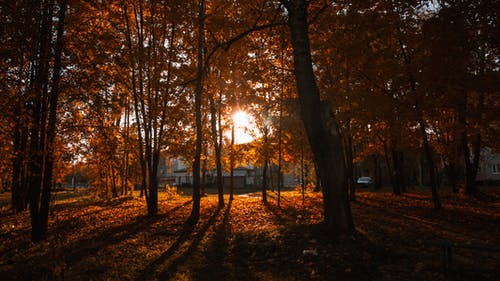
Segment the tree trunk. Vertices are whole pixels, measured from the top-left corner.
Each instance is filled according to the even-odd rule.
[[[430,147],[428,143],[427,135],[426,130],[425,124],[423,120],[419,120],[419,124],[423,140],[423,147],[427,162],[428,162],[429,172],[431,183],[431,190],[434,207],[435,210],[441,209],[441,204],[437,190],[437,183],[436,172],[435,166]]]
[[[231,127],[231,140],[230,169],[230,196],[229,200],[231,201],[233,200],[234,190],[234,173],[235,151],[234,147],[235,143],[235,134],[234,121]]]
[[[449,160],[451,161],[442,161],[444,162],[444,166],[445,172],[452,190],[455,194],[459,192],[458,183],[458,174],[456,164],[453,160]]]
[[[350,119],[349,121],[348,119],[347,124],[346,137],[345,135],[346,141],[345,161],[346,163],[346,178],[348,186],[349,192],[349,198],[351,201],[355,201],[355,196],[356,186],[354,176],[353,155],[353,151],[352,138],[350,126]]]
[[[391,141],[392,144],[391,149],[391,154],[393,174],[393,182],[392,180],[393,186],[393,193],[397,195],[401,195],[401,182],[400,184],[401,176],[401,169],[400,164],[398,160],[398,153],[395,148],[394,146],[394,142]]]
[[[200,165],[202,146],[202,140],[203,136],[202,131],[201,102],[203,87],[203,56],[204,36],[205,0],[199,0],[199,11],[198,20],[199,20],[198,33],[197,68],[197,75],[196,84],[195,101],[196,139],[195,155],[193,165],[193,193],[192,197],[193,201],[191,214],[189,218],[188,222],[194,225],[198,222],[200,214]]]
[[[473,150],[473,156],[469,148],[467,128],[467,122],[466,118],[467,108],[467,97],[465,93],[464,96],[459,103],[458,110],[458,120],[462,131],[460,137],[462,152],[462,156],[464,161],[465,167],[465,190],[464,190],[466,194],[473,194],[478,192],[477,186],[475,184],[478,169],[480,153],[481,141],[481,137],[480,132],[476,134],[472,142]],[[483,94],[480,94],[479,106],[482,107],[483,99]]]
[[[205,157],[203,159],[201,167],[201,176],[200,193],[202,197],[206,196],[205,190],[206,186],[207,166],[207,145],[204,145],[203,148]]]
[[[325,224],[328,230],[338,233],[351,233],[354,229],[351,211],[345,180],[345,172],[342,139],[330,106],[321,102],[320,95],[314,76],[308,32],[307,9],[308,1],[302,0],[287,1],[283,0],[282,2],[288,10],[289,26],[291,33],[294,58],[294,72],[297,84],[302,119],[313,154],[318,167],[323,189]]]
[[[267,158],[264,162],[262,173],[263,178],[262,181],[262,200],[265,204],[267,201],[267,191],[266,193],[267,187],[267,178],[268,166],[268,162]]]
[[[468,194],[473,194],[478,192],[479,191],[476,184],[476,180],[479,164],[481,149],[481,137],[480,133],[477,133],[473,142],[473,152],[472,159],[470,164],[469,169],[466,170],[466,179],[465,193]]]
[[[14,130],[13,146],[14,156],[12,162],[11,197],[12,195],[11,201],[15,214],[26,210],[27,206],[27,197],[26,186],[24,183],[26,180],[26,176],[25,172],[26,168],[25,163],[24,165],[26,154],[27,135],[25,132],[27,129],[16,119],[16,124]]]
[[[398,192],[395,174],[395,170],[393,167],[393,163],[392,158],[389,152],[389,148],[386,141],[383,142],[384,148],[384,156],[387,168],[390,181],[393,191],[394,194],[399,194],[396,192]]]
[[[318,192],[322,190],[321,186],[321,182],[320,178],[321,178],[319,174],[319,170],[316,163],[314,163],[314,167],[316,179],[315,187],[314,188],[314,192]]]
[[[219,207],[224,207],[224,196],[223,191],[222,174],[221,151],[221,143],[218,142],[217,121],[221,121],[216,119],[216,108],[214,99],[211,95],[209,99],[210,104],[211,122],[212,136],[212,140],[215,152],[216,170],[217,175],[216,176],[216,182],[218,193],[218,203]],[[219,134],[223,133],[220,130]]]
[[[58,21],[56,30],[57,34],[56,41],[52,42],[52,22],[53,12],[55,9],[53,0],[44,4],[43,9],[40,33],[39,65],[40,69],[35,79],[34,90],[35,98],[40,104],[34,108],[32,135],[31,152],[33,156],[30,164],[33,175],[30,181],[30,209],[32,229],[32,241],[37,242],[46,238],[46,233],[48,225],[48,221],[52,181],[52,177],[54,158],[54,147],[56,131],[56,125],[57,107],[59,95],[59,84],[61,69],[61,61],[63,45],[64,24],[66,11],[66,1],[64,0],[59,3]],[[52,69],[52,77],[49,94],[49,63],[51,55],[49,51],[52,46],[54,49],[54,61]]]
[[[158,169],[160,154],[160,148],[155,144],[155,149],[152,153],[151,162],[150,166],[148,170],[149,179],[148,184],[149,184],[148,188],[148,192],[146,192],[148,204],[148,215],[156,215],[158,212]]]
[[[379,190],[381,188],[382,184],[382,171],[380,162],[379,158],[380,158],[378,154],[374,154],[373,158],[374,164],[374,188],[375,190]]]

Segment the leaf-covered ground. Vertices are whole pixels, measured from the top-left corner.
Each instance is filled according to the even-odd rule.
[[[223,208],[217,208],[216,196],[211,195],[203,198],[200,222],[193,228],[184,223],[190,214],[191,202],[188,196],[168,196],[164,193],[160,193],[159,214],[153,217],[147,217],[144,199],[129,197],[105,201],[95,199],[84,192],[57,192],[52,211],[48,241],[33,245],[29,239],[29,215],[25,213],[16,216],[3,207],[0,217],[0,280],[418,280],[500,280],[500,252],[494,248],[500,246],[500,191],[493,187],[479,197],[471,198],[459,195],[446,194],[442,197],[444,210],[434,211],[427,191],[413,191],[397,197],[387,192],[360,191],[352,207],[357,233],[347,237],[335,237],[323,232],[320,194],[307,192],[303,206],[301,194],[293,191],[284,192],[281,209],[276,206],[276,194],[271,192],[268,205],[261,202],[259,194],[238,195]],[[445,240],[465,245],[486,246],[491,249],[452,249],[452,268],[446,272],[442,270],[440,242]]]

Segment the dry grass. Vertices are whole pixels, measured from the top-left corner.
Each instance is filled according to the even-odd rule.
[[[147,217],[144,200],[136,197],[126,197],[109,200],[99,200],[82,191],[58,193],[52,210],[48,240],[42,243],[32,244],[29,239],[29,218],[27,213],[14,215],[3,209],[0,218],[0,280],[292,280],[497,280],[500,273],[498,266],[499,252],[468,250],[455,250],[452,270],[445,273],[441,270],[440,249],[434,245],[441,240],[489,245],[500,245],[499,190],[490,189],[478,199],[444,193],[443,200],[444,211],[433,211],[427,191],[413,191],[402,196],[395,196],[387,192],[361,191],[352,206],[357,232],[349,237],[334,237],[327,234],[321,226],[321,194],[307,193],[304,206],[300,194],[293,191],[284,192],[281,208],[276,207],[276,194],[269,192],[269,204],[262,203],[258,194],[239,195],[223,208],[218,208],[216,196],[210,195],[202,199],[202,217],[195,227],[184,224],[191,210],[190,197],[160,193],[159,215]]]

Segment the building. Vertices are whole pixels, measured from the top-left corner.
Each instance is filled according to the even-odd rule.
[[[494,152],[489,148],[483,148],[481,155],[480,164],[478,168],[478,173],[476,179],[477,181],[485,183],[500,183],[500,154]]]
[[[167,184],[177,186],[188,186],[193,184],[193,179],[192,172],[188,167],[188,163],[180,158],[170,158],[172,159],[161,158],[158,169],[158,181],[159,187],[163,187]],[[255,167],[248,165],[236,167],[233,171],[233,183],[235,188],[259,187],[262,182],[262,169],[259,167]],[[285,187],[293,187],[297,185],[298,181],[296,176],[291,173],[282,173],[283,185]],[[277,185],[277,167],[273,165],[269,167],[267,176],[269,185],[270,188]],[[207,185],[215,185],[216,181],[216,169],[212,169],[205,172],[205,178],[204,183]],[[231,177],[229,172],[223,170],[223,184],[224,188],[229,188],[231,183]]]

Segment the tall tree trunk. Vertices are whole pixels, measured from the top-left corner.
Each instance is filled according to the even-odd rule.
[[[431,189],[432,197],[434,205],[434,209],[441,209],[441,204],[438,193],[437,188],[437,184],[436,171],[434,161],[432,155],[431,149],[428,143],[426,128],[425,124],[423,120],[419,120],[419,125],[423,140],[423,144],[424,152],[426,159],[428,163],[430,180],[431,182]]]
[[[279,116],[278,139],[278,175],[277,198],[277,204],[279,208],[281,205],[281,190],[283,186],[282,166],[283,156],[282,148],[283,144],[283,103],[285,92],[285,67],[284,58],[285,42],[285,38],[283,32],[281,34],[281,52],[280,56],[281,62],[280,61],[281,67],[281,78],[280,85],[279,108]]]
[[[221,143],[218,142],[217,123],[216,112],[216,108],[214,99],[211,95],[209,98],[211,118],[212,140],[215,152],[216,162],[216,182],[218,193],[218,203],[219,207],[224,207],[224,196],[223,191],[222,174],[221,151]],[[219,127],[219,134],[221,134],[221,127]]]
[[[465,194],[473,194],[478,192],[477,186],[475,184],[479,163],[480,152],[481,144],[481,137],[480,132],[476,134],[472,142],[472,147],[473,152],[472,156],[469,147],[466,114],[467,114],[467,96],[465,93],[459,102],[458,111],[458,121],[461,128],[460,141],[461,141],[462,155],[465,166]],[[481,92],[479,102],[479,106],[482,107],[483,100],[484,98]]]
[[[351,201],[355,201],[355,197],[356,187],[354,177],[353,154],[353,150],[351,130],[350,125],[351,121],[349,119],[347,122],[347,129],[345,133],[346,142],[345,146],[346,146],[345,156],[346,168],[346,178],[348,186],[349,192],[349,198]]]
[[[301,149],[300,168],[300,177],[301,189],[302,203],[302,207],[305,203],[305,193],[306,183],[305,170],[304,144],[302,144]]]
[[[207,145],[204,145],[203,148],[204,153],[205,157],[203,157],[203,159],[201,167],[201,177],[200,192],[201,196],[206,196],[205,190],[206,186],[207,166]]]
[[[459,192],[458,183],[458,173],[456,165],[456,163],[452,160],[448,161],[443,161],[444,163],[444,169],[450,185],[454,193],[458,193]]]
[[[56,125],[57,107],[59,95],[59,83],[61,71],[61,61],[63,45],[64,25],[66,10],[66,1],[64,0],[59,3],[58,20],[56,30],[56,42],[51,41],[53,36],[51,27],[52,23],[53,10],[55,9],[53,1],[48,1],[43,7],[46,13],[43,16],[40,35],[42,40],[47,42],[40,42],[40,65],[42,69],[37,75],[40,75],[35,83],[35,93],[41,94],[38,98],[42,105],[34,108],[37,110],[42,110],[42,113],[36,113],[33,120],[35,125],[32,130],[32,137],[34,141],[31,146],[33,152],[36,156],[32,158],[31,168],[34,168],[34,176],[30,183],[30,208],[32,228],[32,241],[37,242],[46,238],[46,233],[48,225],[48,220],[52,182],[52,176],[54,160],[54,147],[56,131]],[[54,52],[54,61],[52,71],[52,78],[49,94],[49,72],[50,50],[53,46]]]
[[[128,182],[129,148],[129,126],[130,120],[129,99],[128,94],[125,98],[125,109],[124,128],[125,132],[124,135],[123,152],[121,182],[121,195],[127,195],[128,193]]]
[[[46,102],[48,78],[48,70],[50,58],[48,49],[50,48],[49,44],[52,32],[51,26],[52,10],[52,3],[43,3],[42,6],[38,43],[35,57],[39,60],[33,62],[37,68],[32,88],[32,98],[34,102],[32,106],[32,125],[30,131],[30,160],[29,168],[30,172],[29,189],[29,202],[32,228],[31,237],[33,242],[37,242],[44,239],[44,233],[40,218],[40,200],[43,181],[43,154],[44,142],[46,119],[46,114],[42,113],[47,106]]]
[[[314,192],[318,192],[321,191],[321,177],[319,173],[319,170],[316,163],[314,163],[314,167],[316,179],[316,183],[314,188]]]
[[[198,29],[198,39],[197,62],[197,73],[195,99],[196,139],[195,155],[193,165],[193,193],[192,197],[193,201],[191,214],[188,221],[193,225],[198,222],[200,214],[200,165],[202,145],[202,140],[203,136],[202,131],[201,101],[203,88],[203,56],[204,36],[205,0],[199,0],[199,11],[198,18],[199,22]]]
[[[382,184],[382,171],[379,156],[378,154],[374,154],[373,159],[374,163],[374,188],[375,190],[379,190],[381,188]]]
[[[393,174],[393,182],[392,180],[393,186],[393,193],[397,195],[401,195],[401,182],[400,184],[401,176],[401,169],[400,164],[398,160],[398,153],[395,148],[395,145],[393,141],[390,142],[392,143],[391,150],[391,154]]]
[[[231,142],[230,161],[230,196],[229,200],[231,201],[233,200],[234,192],[234,174],[235,154],[235,134],[234,121],[231,127]]]
[[[111,182],[112,186],[111,187],[112,197],[114,198],[118,197],[118,194],[116,180],[116,175],[114,165],[112,162],[111,167]]]
[[[324,211],[326,228],[337,233],[351,233],[354,228],[345,179],[345,171],[342,141],[336,121],[329,105],[322,104],[319,91],[314,76],[308,32],[307,6],[308,0],[281,0],[288,11],[288,22],[291,34],[294,58],[294,71],[296,79],[302,118],[309,142],[314,156],[314,160],[317,164],[323,188]]]
[[[26,180],[26,176],[25,172],[26,168],[25,161],[27,140],[28,136],[26,132],[27,130],[21,122],[16,117],[16,124],[14,129],[13,142],[13,146],[14,156],[12,160],[12,168],[11,191],[11,201],[15,214],[26,210],[27,206],[27,193],[26,186],[24,183]]]
[[[392,161],[392,157],[386,140],[383,141],[384,153],[384,157],[386,164],[388,172],[389,178],[393,191],[394,194],[398,194],[398,191],[396,179],[395,173],[396,174],[394,166],[394,162]]]
[[[224,203],[223,177],[222,158],[223,133],[222,120],[222,91],[219,91],[218,108],[218,119],[217,117],[218,123],[219,132],[218,137],[218,155],[216,152],[216,158],[217,164],[216,162],[217,171],[218,193],[218,198],[221,208]]]
[[[264,117],[263,134],[263,138],[264,144],[263,142],[264,156],[263,176],[262,189],[262,200],[263,202],[267,202],[268,177],[267,176],[268,172],[269,160],[269,129],[267,124],[269,115],[269,101],[267,98],[267,94],[266,97],[266,101],[267,103],[265,107]],[[271,180],[272,182],[272,178],[271,176]]]
[[[263,178],[262,179],[262,200],[265,204],[267,201],[267,188],[268,182],[267,178],[268,168],[268,160],[266,159],[263,166],[262,173]]]

